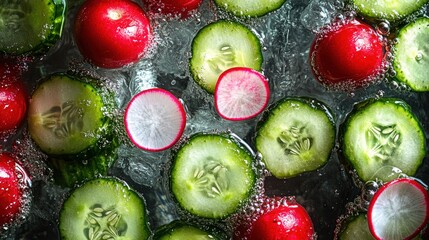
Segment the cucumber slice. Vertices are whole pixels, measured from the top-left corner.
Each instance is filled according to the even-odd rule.
[[[248,199],[253,189],[256,177],[252,168],[253,156],[247,150],[243,148],[231,137],[217,134],[200,134],[194,135],[183,145],[178,150],[173,158],[170,177],[171,190],[178,204],[185,210],[197,216],[215,219],[224,218],[237,211],[240,206]]]
[[[357,216],[352,218],[345,226],[341,232],[339,238],[341,240],[357,240],[355,239],[364,240],[375,240],[375,239],[372,235],[369,228],[367,218],[365,214],[361,214]]]
[[[28,128],[31,136],[40,149],[49,155],[65,155],[81,153],[97,143],[109,123],[107,117],[104,116],[103,111],[106,106],[103,101],[102,95],[90,84],[85,82],[81,79],[68,75],[63,75],[57,74],[49,77],[38,86],[31,98],[28,113]]]
[[[404,18],[405,17],[422,8],[424,4],[428,3],[428,0],[352,0],[352,2],[356,8],[357,11],[362,15],[369,18],[380,20],[396,21]]]
[[[65,0],[4,0],[0,2],[0,51],[10,54],[16,55],[32,51],[43,51],[55,43],[61,36],[64,23],[66,3]]]
[[[239,17],[257,17],[265,15],[278,9],[284,4],[286,0],[214,0],[215,4],[219,7],[232,14]]]
[[[429,41],[429,18],[424,17],[416,20],[407,25],[400,30],[397,39],[397,43],[394,47],[394,57],[393,66],[396,72],[396,79],[408,85],[412,90],[421,92],[424,91],[429,91],[429,79],[427,74],[427,70],[429,67],[429,49],[427,44]]]
[[[134,191],[128,187],[125,183],[115,178],[99,178],[87,182],[74,190],[64,203],[60,213],[59,224],[60,235],[62,240],[91,239],[147,239],[150,234],[150,230],[148,226],[148,219],[144,200]]]
[[[220,20],[206,26],[199,31],[193,40],[192,45],[192,56],[190,60],[190,70],[197,84],[210,93],[214,93],[216,83],[221,73],[230,68],[235,67],[248,67],[260,71],[261,69],[263,58],[261,50],[261,43],[257,36],[248,28],[240,23],[224,20]]]
[[[211,227],[201,227],[188,223],[182,221],[176,220],[166,225],[162,226],[157,230],[152,238],[154,240],[188,240],[192,239],[199,240],[224,240],[228,239],[226,235],[218,229],[215,229]]]
[[[306,98],[284,98],[276,103],[264,116],[262,121],[258,123],[255,141],[256,148],[262,155],[267,169],[277,178],[288,178],[306,172],[315,170],[325,164],[328,160],[334,145],[336,134],[335,122],[332,114],[326,105],[316,99]]]
[[[348,115],[342,126],[341,147],[344,156],[356,170],[360,178],[364,181],[374,180],[379,179],[385,181],[390,180],[383,169],[387,167],[395,167],[400,169],[404,173],[410,176],[414,175],[420,165],[425,157],[426,149],[425,134],[420,123],[413,113],[409,105],[401,99],[391,98],[382,98],[378,99],[369,99],[356,105],[352,112]]]

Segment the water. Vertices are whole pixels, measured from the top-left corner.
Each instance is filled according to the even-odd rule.
[[[399,97],[407,100],[422,123],[428,140],[429,136],[429,93],[413,93],[390,81],[382,81],[376,85],[346,93],[326,89],[315,80],[311,72],[308,59],[309,49],[315,33],[325,24],[342,15],[343,2],[339,0],[289,0],[277,11],[261,18],[240,20],[218,11],[212,2],[205,0],[198,13],[185,20],[172,19],[161,16],[151,16],[157,44],[150,54],[134,65],[121,69],[107,70],[94,67],[85,61],[76,49],[70,30],[79,2],[71,1],[70,7],[63,37],[46,55],[36,59],[30,65],[26,75],[28,88],[32,90],[40,79],[52,73],[68,71],[88,74],[103,79],[105,86],[115,91],[118,108],[111,115],[121,124],[123,111],[130,98],[139,91],[155,86],[167,89],[182,100],[187,112],[186,136],[200,131],[230,131],[242,138],[252,147],[255,128],[259,118],[238,122],[222,120],[215,111],[213,97],[200,88],[192,79],[188,66],[191,42],[197,31],[208,23],[218,19],[226,18],[235,19],[250,27],[261,40],[264,51],[263,72],[269,81],[272,93],[270,104],[286,96],[309,96],[325,102],[335,113],[338,128],[355,103],[370,97]],[[319,239],[333,239],[337,220],[349,210],[347,206],[362,194],[362,185],[339,158],[337,145],[327,164],[319,170],[303,174],[290,179],[282,180],[266,176],[261,192],[269,196],[281,196],[292,197],[307,209],[312,219]],[[58,239],[57,220],[60,207],[70,189],[57,186],[52,182],[52,172],[45,162],[47,156],[41,153],[30,139],[25,126],[11,139],[18,140],[12,147],[9,139],[5,144],[6,148],[18,152],[24,166],[32,177],[33,202],[25,221],[20,227],[6,231],[4,235],[6,239]],[[118,158],[109,175],[118,176],[143,195],[150,211],[149,217],[152,229],[178,218],[181,213],[174,204],[165,183],[165,170],[170,158],[170,150],[151,154],[135,148],[125,137],[122,126],[118,126],[117,130],[122,143],[118,151]],[[427,158],[415,177],[429,183],[429,164]],[[394,26],[383,23],[374,23],[380,33],[387,35],[395,31]]]

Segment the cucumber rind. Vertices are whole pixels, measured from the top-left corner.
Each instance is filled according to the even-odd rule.
[[[263,1],[255,0],[238,1],[236,0],[216,0],[214,1],[217,6],[225,11],[230,13],[238,17],[261,17],[282,7],[286,0],[261,0]]]
[[[426,153],[426,143],[425,134],[421,124],[412,111],[411,107],[403,100],[396,98],[380,98],[378,99],[370,98],[355,105],[354,109],[349,113],[341,127],[340,142],[342,155],[346,160],[356,171],[360,179],[364,181],[377,180],[388,181],[389,177],[386,171],[380,171],[386,167],[394,167],[399,169],[405,174],[412,177],[422,163]],[[391,153],[381,151],[391,151],[391,149],[375,148],[368,146],[365,137],[375,135],[369,131],[373,130],[374,122],[376,127],[381,127],[385,130],[394,125],[394,131],[400,135],[398,145],[394,147]],[[373,145],[378,143],[375,140]],[[381,149],[378,152],[373,150]]]
[[[192,42],[192,55],[189,61],[190,72],[195,82],[210,94],[214,93],[216,83],[221,73],[226,70],[233,67],[248,67],[261,72],[263,57],[261,43],[257,36],[246,26],[237,22],[225,20],[219,20],[207,25],[198,31]]]
[[[179,220],[174,221],[169,223],[158,228],[153,235],[152,240],[166,240],[175,239],[179,240],[182,239],[217,240],[224,240],[228,239],[225,233],[219,229],[211,226],[201,226],[191,223],[186,222]]]
[[[45,12],[37,12],[39,16],[24,16],[25,19],[15,25],[9,26],[7,25],[14,20],[8,19],[4,19],[4,21],[0,10],[0,29],[4,37],[0,37],[0,52],[13,55],[20,55],[29,53],[36,54],[40,54],[45,52],[53,45],[57,42],[62,35],[65,20],[66,6],[65,0],[40,0],[44,2],[42,4],[32,0],[21,4],[31,3],[30,10],[39,9],[44,6],[46,6]],[[20,32],[15,29],[10,29],[14,26],[20,26]],[[4,12],[8,11],[6,6],[0,6],[0,8],[6,9]],[[3,2],[3,4],[12,4],[10,2]],[[12,14],[12,16],[19,16],[19,14]]]
[[[408,24],[399,30],[397,41],[393,48],[393,66],[396,73],[395,78],[400,82],[404,83],[414,91],[421,92],[429,91],[429,80],[427,77],[427,70],[429,66],[429,50],[426,45],[429,41],[429,18],[423,16]]]
[[[381,20],[385,20],[393,22],[398,21],[408,16],[422,8],[429,0],[393,0],[395,1],[387,0],[351,0],[354,6],[359,13],[364,16],[371,19]]]
[[[31,137],[41,150],[50,156],[57,156],[75,158],[77,157],[84,158],[90,157],[98,152],[100,147],[105,145],[104,137],[111,131],[111,120],[105,115],[104,111],[113,106],[112,99],[98,91],[94,79],[79,77],[62,73],[51,75],[42,81],[33,93],[30,103],[28,113],[28,127]],[[84,111],[81,121],[74,120],[74,130],[70,127],[71,130],[61,130],[67,137],[59,137],[53,129],[58,129],[58,125],[54,128],[49,124],[48,119],[57,119],[55,115],[48,115],[52,108],[63,105],[70,100],[76,100],[74,104],[76,109]],[[48,105],[44,102],[48,100],[51,105]]]
[[[254,190],[254,186],[256,181],[256,176],[253,166],[254,157],[249,150],[248,150],[232,137],[226,134],[208,133],[197,133],[192,136],[174,152],[170,169],[170,187],[173,198],[182,210],[195,216],[210,219],[223,219],[238,211],[242,205],[247,202]],[[199,186],[197,181],[205,179],[209,179],[208,186],[200,182],[202,191],[198,189]],[[214,191],[212,187],[216,188]]]
[[[262,118],[258,123],[256,129],[255,142],[256,150],[262,154],[262,158],[268,171],[274,176],[281,179],[290,178],[305,172],[309,172],[317,169],[325,165],[328,161],[335,143],[336,135],[336,125],[334,115],[327,105],[315,99],[306,97],[287,97],[280,100],[268,108],[265,112]],[[311,146],[307,151],[298,149],[299,154],[293,154],[289,153],[285,155],[286,150],[279,142],[280,133],[287,130],[290,130],[298,125],[304,129],[305,133],[299,136],[314,138],[311,142]],[[302,143],[297,138],[295,143]]]
[[[108,217],[104,221],[97,217],[98,212],[94,208],[98,207],[104,210],[111,210],[115,211],[120,216],[118,223],[112,228],[118,231],[119,239],[147,239],[151,233],[149,226],[145,200],[137,193],[133,190],[123,181],[113,177],[107,177],[91,180],[78,187],[73,190],[65,201],[60,212],[59,223],[59,228],[61,239],[67,240],[68,239],[90,239],[83,234],[89,234],[89,228],[98,224],[102,227],[106,227],[108,223],[114,221]],[[89,218],[95,219],[97,224],[87,222]],[[102,217],[104,218],[109,214],[105,211],[101,214],[107,214]]]

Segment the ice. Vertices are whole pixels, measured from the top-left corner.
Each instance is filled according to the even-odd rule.
[[[317,32],[322,27],[333,21],[332,20],[340,13],[340,11],[344,6],[344,1],[340,0],[311,0],[311,1],[301,14],[300,19],[303,25],[308,29],[312,31]]]

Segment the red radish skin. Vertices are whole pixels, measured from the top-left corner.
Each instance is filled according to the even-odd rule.
[[[6,132],[14,130],[21,124],[25,117],[27,111],[28,97],[23,83],[21,79],[21,73],[20,69],[11,62],[6,63],[6,60],[1,60],[0,65],[0,132]]]
[[[310,51],[310,61],[313,72],[317,80],[329,88],[351,90],[364,86],[376,80],[377,76],[383,71],[385,50],[383,41],[380,35],[369,25],[363,22],[356,20],[348,20],[341,23],[335,23],[317,34],[312,44]]]
[[[202,0],[144,0],[144,3],[149,6],[150,10],[154,12],[158,12],[158,11],[162,14],[169,15],[167,14],[176,15],[180,15],[181,18],[185,18],[190,16],[190,14],[200,6],[202,2]]]
[[[215,98],[215,107],[220,116],[225,119],[233,121],[240,121],[253,118],[260,114],[266,107],[269,101],[270,94],[270,90],[268,82],[262,74],[257,71],[250,68],[242,67],[234,67],[223,72],[220,76],[216,84],[214,96]]]
[[[137,4],[130,0],[87,0],[81,7],[76,17],[73,32],[75,41],[80,51],[85,58],[98,67],[107,68],[118,68],[135,63],[148,51],[152,38],[152,30],[150,22],[142,8]]]
[[[260,211],[254,212],[252,219],[257,219],[250,223],[249,220],[245,220],[242,224],[238,225],[234,234],[234,240],[280,240],[313,240],[315,234],[312,221],[305,208],[294,201],[284,200],[284,198],[268,198],[266,202],[260,207]]]
[[[16,170],[17,164],[14,159],[9,155],[5,153],[0,153],[0,217],[0,227],[13,222],[20,213],[22,196],[22,192],[20,188],[19,181]]]
[[[126,108],[124,120],[127,133],[131,141],[139,148],[146,151],[156,152],[165,150],[173,146],[181,137],[184,131],[186,124],[186,113],[182,104],[173,94],[166,90],[158,88],[153,88],[142,91],[133,97]],[[161,139],[163,144],[158,144]],[[133,120],[132,118],[138,118]]]
[[[422,222],[415,230],[415,231],[408,236],[402,237],[398,237],[406,240],[410,240],[417,236],[425,227],[428,223],[429,219],[429,197],[428,190],[415,180],[408,178],[399,178],[391,181],[383,185],[375,194],[370,203],[368,210],[368,218],[369,228],[372,234],[375,238],[379,240],[383,239],[383,236],[379,236],[376,227],[374,226],[373,219],[379,215],[375,213],[375,203],[380,197],[383,194],[391,188],[400,186],[396,184],[407,184],[411,185],[415,190],[421,194],[422,198],[417,199],[419,200],[423,200],[425,205],[424,209],[421,209],[425,214],[424,218]],[[402,190],[404,189],[399,189],[403,191],[397,193],[396,196],[402,196],[403,198],[408,194]],[[408,219],[403,219],[403,223],[407,223],[411,220],[407,218]],[[388,203],[390,206],[393,202],[389,201],[393,199],[391,195]],[[402,203],[402,201],[398,201],[398,203]],[[401,208],[401,212],[405,209]],[[411,204],[407,207],[412,206]]]

